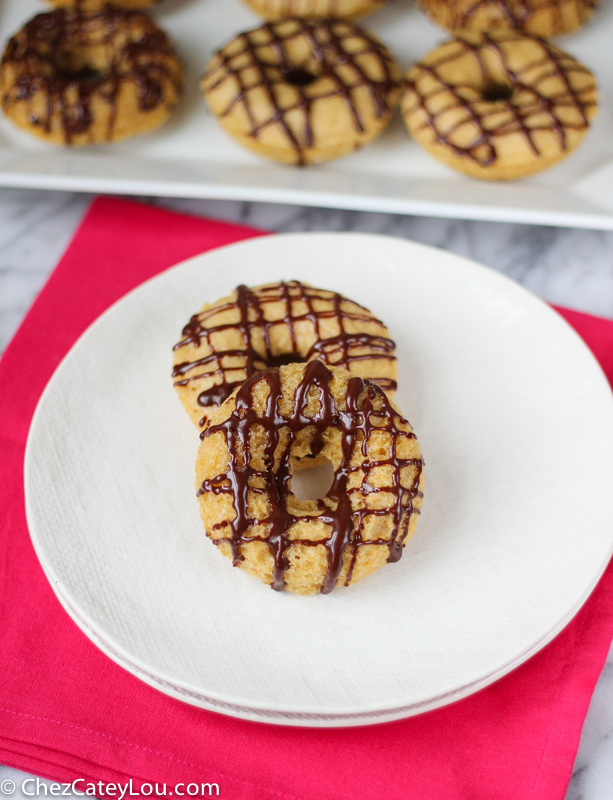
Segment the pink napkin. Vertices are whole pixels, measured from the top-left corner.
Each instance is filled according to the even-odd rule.
[[[189,217],[130,202],[105,198],[96,200],[68,250],[0,361],[0,762],[61,781],[124,782],[132,777],[134,790],[143,783],[166,783],[169,793],[177,783],[218,783],[222,797],[250,800],[346,800],[365,797],[389,800],[505,800],[552,800],[564,797],[589,701],[613,636],[613,569],[611,565],[581,612],[551,644],[508,676],[471,697],[437,711],[403,721],[352,729],[296,729],[246,722],[196,709],[159,693],[121,669],[95,648],[60,607],[37,562],[27,531],[22,486],[22,461],[29,424],[39,396],[53,371],[78,336],[108,305],[149,277],[183,259],[211,248],[258,234],[254,230]],[[586,340],[613,381],[613,322],[561,309],[562,314]],[[96,787],[97,797],[106,796],[104,788]]]

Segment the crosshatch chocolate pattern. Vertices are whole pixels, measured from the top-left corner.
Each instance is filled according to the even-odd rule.
[[[517,134],[523,142],[527,160],[536,162],[534,172],[558,160],[580,141],[597,109],[597,91],[594,77],[588,68],[546,40],[511,32],[495,34],[464,35],[441,46],[409,71],[402,103],[403,115],[411,133],[424,145],[440,146],[450,154],[485,170],[500,165],[500,152],[505,146],[503,140]]]
[[[97,141],[115,141],[132,133],[143,132],[162,123],[179,98],[183,84],[182,68],[165,33],[144,14],[107,5],[100,9],[87,11],[79,6],[36,15],[7,43],[0,65],[0,89],[3,109],[14,122],[41,137],[62,144],[88,144]],[[129,99],[125,89],[129,85],[135,87],[136,101]]]
[[[342,98],[345,109],[343,123],[349,132],[344,152],[349,152],[369,140],[380,131],[393,110],[400,87],[400,78],[397,67],[387,49],[373,36],[347,22],[292,19],[276,23],[268,23],[257,29],[242,33],[215,55],[206,70],[201,83],[205,98],[226,129],[245,144],[250,140],[264,145],[275,131],[282,133],[276,149],[287,150],[285,161],[301,165],[317,160],[316,149],[326,144],[326,122],[324,114],[317,114],[327,102],[338,116],[337,99]]]
[[[419,0],[419,5],[438,24],[455,33],[467,31],[491,31],[497,29],[517,29],[529,34],[547,37],[568,33],[580,27],[591,17],[596,4],[595,0]]]
[[[384,325],[366,309],[338,293],[307,286],[298,281],[288,281],[253,289],[240,285],[231,300],[222,304],[214,304],[193,316],[183,330],[183,338],[174,346],[175,358],[172,374],[175,387],[185,387],[194,382],[207,379],[209,385],[197,394],[197,402],[203,413],[206,407],[217,407],[242,383],[256,372],[285,363],[316,360],[356,373],[362,365],[366,367],[366,376],[388,393],[396,390],[396,367],[395,344],[388,336]],[[280,352],[272,342],[274,331],[289,333],[286,352]],[[189,344],[197,349],[190,351],[198,357],[188,361],[180,360],[180,354]],[[280,303],[283,312],[272,319],[268,310]],[[324,325],[336,335],[326,337],[321,330]],[[231,337],[232,345],[227,348],[225,336],[220,341],[220,333]],[[230,317],[219,321],[224,312],[230,312]],[[206,414],[201,421],[202,426],[206,420]]]
[[[107,0],[46,0],[54,8],[70,7],[77,8],[88,11],[101,9],[109,5],[113,5],[118,8],[125,10],[137,10],[147,8],[163,0],[116,0],[112,3]]]
[[[295,391],[292,411],[283,413],[280,402],[283,396],[282,377],[277,367],[253,376],[240,387],[235,398],[235,408],[225,421],[210,425],[200,434],[204,443],[218,432],[223,432],[230,457],[227,472],[203,481],[197,494],[231,494],[235,516],[213,524],[213,531],[227,531],[229,536],[211,536],[216,545],[229,543],[234,566],[242,562],[241,546],[253,542],[265,542],[274,558],[272,588],[281,592],[285,587],[285,573],[291,567],[285,551],[294,546],[325,546],[327,553],[327,571],[320,588],[321,593],[329,593],[336,587],[347,550],[351,555],[343,585],[351,583],[360,548],[367,545],[388,548],[388,562],[398,562],[408,535],[411,516],[419,514],[423,494],[420,490],[423,466],[422,457],[401,457],[398,442],[416,438],[410,426],[392,406],[384,392],[378,387],[355,376],[348,380],[343,406],[338,403],[330,388],[332,373],[321,361],[312,361],[305,366],[304,373]],[[291,447],[299,432],[309,429],[311,455],[317,456],[324,448],[324,432],[333,425],[341,430],[341,458],[328,494],[317,502],[317,514],[308,516],[295,516],[288,511],[286,502],[291,490]],[[316,519],[331,530],[327,539],[293,538],[290,530],[297,521]],[[363,533],[367,517],[390,517],[392,525],[389,538],[365,539]],[[254,428],[264,429],[266,439],[263,470],[255,468],[251,434]],[[265,519],[255,520],[249,514],[249,492],[266,495],[269,512]],[[259,382],[267,383],[268,392],[264,410],[258,414],[254,406],[253,393]],[[307,404],[312,388],[318,392],[319,406],[317,412],[306,415]],[[376,492],[389,499],[378,507],[363,501]],[[385,455],[375,456],[383,435],[389,437]],[[383,470],[388,482],[381,486],[369,476]],[[278,465],[282,428],[290,431]],[[252,528],[265,525],[266,534],[257,534]],[[360,478],[356,487],[349,484],[350,475]]]

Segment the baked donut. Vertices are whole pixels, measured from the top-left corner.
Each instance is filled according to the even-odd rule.
[[[158,0],[111,0],[82,0],[47,0],[48,4],[55,8],[63,8],[67,7],[78,8],[83,11],[92,11],[99,10],[108,5],[123,9],[134,10],[147,8],[158,2]]]
[[[201,81],[201,88],[210,109],[227,133],[248,149],[260,155],[282,163],[302,165],[323,162],[349,153],[375,138],[387,123],[396,104],[400,88],[400,74],[388,50],[372,35],[347,22],[292,19],[265,25],[239,35],[216,54],[209,63]]]
[[[280,591],[284,589],[301,594],[328,593],[336,587],[354,584],[386,563],[397,561],[408,538],[414,533],[423,497],[423,464],[419,445],[411,427],[379,387],[338,367],[328,367],[319,361],[272,368],[252,376],[217,410],[203,433],[196,463],[196,484],[202,521],[208,536],[235,565]],[[335,478],[326,496],[318,500],[300,500],[292,493],[292,471],[312,458],[332,461]]]
[[[371,379],[391,396],[396,388],[397,366],[394,344],[386,327],[367,309],[335,292],[314,288],[296,281],[290,281],[249,288],[240,285],[230,296],[204,306],[185,326],[181,340],[174,347],[172,377],[181,402],[194,422],[201,427],[219,405],[242,383],[256,372],[286,363],[317,360],[344,367],[353,375]]]
[[[327,19],[344,19],[351,20],[371,14],[383,6],[387,0],[245,0],[246,4],[260,16],[269,21],[276,21],[292,17]]]
[[[35,16],[8,42],[0,64],[0,93],[3,111],[17,126],[51,143],[75,145],[117,141],[138,133],[150,131],[164,122],[179,99],[183,82],[183,69],[165,34],[143,13],[106,6],[103,10],[90,12],[79,9],[61,9]]]
[[[462,34],[467,31],[480,32],[489,32],[499,30],[520,30],[524,33],[545,38],[569,33],[579,28],[592,16],[597,0],[419,0],[419,5],[434,22],[455,34]]]
[[[587,67],[549,42],[514,31],[504,31],[484,34],[465,34],[438,47],[410,69],[406,77],[406,88],[401,99],[401,110],[407,128],[416,141],[443,163],[473,177],[497,180],[508,180],[523,177],[546,169],[567,156],[580,143],[597,111],[597,90],[594,76]]]

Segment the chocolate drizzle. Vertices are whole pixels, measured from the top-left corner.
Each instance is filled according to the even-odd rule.
[[[368,91],[376,119],[382,119],[390,113],[400,85],[395,65],[386,48],[368,33],[346,22],[291,19],[275,23],[268,23],[257,29],[240,34],[232,43],[218,52],[204,74],[202,84],[206,96],[229,82],[237,88],[232,99],[218,116],[225,118],[241,105],[250,127],[246,135],[256,140],[270,126],[277,126],[295,153],[296,163],[302,165],[308,162],[304,151],[317,146],[313,123],[314,106],[329,98],[342,97],[355,129],[360,134],[365,133],[365,123],[356,97],[364,90]],[[281,85],[293,87],[294,102],[281,101],[279,90]],[[255,110],[255,98],[265,97],[270,111],[264,116]],[[313,80],[292,80],[296,74],[313,76]],[[302,54],[298,62],[291,52],[293,47]],[[374,64],[367,64],[366,57],[373,59]]]
[[[394,359],[395,342],[388,338],[367,334],[343,333],[337,336],[317,341],[312,346],[307,356],[307,361],[315,358],[326,364],[343,367],[349,371],[351,364],[360,361],[371,361],[375,358],[390,360]],[[386,391],[396,391],[398,382],[389,378],[375,378],[370,380]],[[364,348],[367,352],[360,353]]]
[[[78,8],[86,11],[99,10],[109,5],[115,5],[119,8],[125,10],[133,10],[145,8],[156,4],[160,0],[115,0],[114,3],[107,0],[50,0],[50,4],[55,7],[74,8]]]
[[[409,118],[418,112],[423,122],[419,128],[430,130],[435,141],[459,156],[470,159],[481,167],[491,166],[499,159],[495,139],[518,133],[523,137],[534,155],[540,157],[542,153],[540,137],[545,130],[555,134],[560,152],[569,148],[568,135],[570,131],[582,132],[588,128],[590,119],[596,111],[596,92],[594,79],[587,67],[545,40],[510,32],[455,39],[441,47],[441,58],[419,62],[410,71],[407,80],[407,105],[402,112]],[[470,85],[449,78],[453,65],[466,57],[471,58],[478,67],[482,86]],[[529,41],[538,49],[538,58],[528,58],[521,68],[511,66],[511,54],[514,43]],[[488,65],[485,56],[488,51],[496,57],[495,75]],[[467,130],[472,130],[469,144],[462,144]],[[441,96],[449,97],[449,102],[441,102]]]
[[[2,85],[2,104],[5,111],[19,103],[28,103],[28,122],[48,135],[61,127],[66,144],[71,144],[92,130],[96,109],[95,98],[104,101],[109,110],[106,120],[106,140],[112,140],[118,118],[121,86],[128,82],[136,86],[139,110],[145,113],[163,105],[169,108],[176,102],[182,86],[181,69],[167,36],[144,14],[107,5],[96,11],[85,11],[78,5],[71,9],[60,9],[35,16],[8,42],[0,66]]]
[[[371,373],[376,376],[376,362],[395,362],[395,344],[391,339],[367,333],[348,333],[347,328],[374,326],[384,330],[384,325],[365,309],[339,294],[306,286],[298,281],[280,283],[254,290],[239,285],[234,299],[223,305],[212,306],[193,316],[183,330],[183,337],[175,346],[175,351],[190,344],[199,347],[204,339],[208,353],[199,359],[175,364],[172,373],[176,386],[186,386],[192,381],[218,376],[216,383],[199,394],[198,404],[204,407],[217,405],[227,398],[237,386],[257,372],[279,364],[279,358],[288,363],[288,357],[295,361],[316,360],[350,370],[353,364],[363,361],[373,362]],[[281,352],[272,345],[272,332],[281,327],[287,329],[291,353]],[[236,331],[241,342],[241,348],[218,349],[218,334]],[[305,323],[310,325],[312,346],[307,351],[301,350],[298,333],[301,329],[304,337]],[[396,380],[374,376],[372,381],[388,391],[396,390]],[[283,302],[284,314],[269,320],[266,310],[279,301]],[[341,334],[325,339],[321,328],[332,320]],[[216,322],[215,317],[226,312],[232,312],[232,321]]]
[[[447,2],[439,13],[439,6],[430,6],[428,0],[424,0],[423,4],[426,11],[432,13],[437,22],[455,32],[460,32],[472,29],[495,30],[503,27],[538,34],[546,23],[550,33],[543,30],[542,35],[558,35],[570,32],[581,25],[591,14],[596,4],[595,0],[468,0],[468,2]]]
[[[213,526],[215,531],[229,528],[229,535],[214,539],[216,544],[228,542],[235,567],[244,559],[239,548],[250,542],[261,541],[267,544],[274,561],[272,588],[281,592],[285,587],[284,576],[290,564],[285,552],[293,545],[326,546],[328,567],[320,592],[329,594],[335,587],[345,562],[344,556],[348,549],[351,554],[344,585],[351,582],[360,547],[372,544],[389,548],[388,561],[397,561],[401,556],[411,516],[420,510],[414,506],[415,497],[422,497],[419,487],[423,465],[422,458],[402,458],[398,453],[398,438],[415,439],[408,425],[392,407],[384,392],[372,383],[353,376],[347,383],[344,409],[339,407],[330,388],[332,373],[322,362],[312,361],[305,366],[303,376],[296,389],[291,413],[281,411],[282,379],[279,369],[270,369],[253,376],[240,387],[235,397],[235,409],[225,421],[209,426],[200,434],[203,441],[219,432],[223,432],[230,457],[226,472],[202,483],[198,496],[208,492],[231,495],[235,516],[233,520],[221,522]],[[324,433],[330,426],[341,430],[341,457],[332,486],[325,498],[317,502],[317,513],[312,516],[295,516],[288,511],[287,499],[291,492],[291,448],[299,432],[309,428],[311,454],[320,453],[324,446]],[[313,519],[323,522],[331,530],[326,540],[294,539],[290,529],[299,521]],[[390,539],[363,539],[365,522],[370,515],[391,517],[393,523]],[[264,469],[254,468],[250,437],[254,425],[265,431]],[[264,519],[256,520],[248,513],[250,492],[267,495],[269,512]],[[383,508],[373,508],[362,502],[352,502],[355,496],[364,497],[373,492],[383,492],[393,500]],[[375,457],[371,433],[380,436],[383,431],[391,440],[386,455]],[[261,381],[267,385],[268,392],[263,412],[258,413],[254,407],[253,391]],[[389,467],[389,483],[381,488],[368,483],[370,471]],[[319,398],[318,409],[307,414],[307,404],[313,389]],[[361,486],[349,488],[349,477],[360,470],[363,474]],[[280,461],[275,467],[283,429],[287,432]],[[254,533],[253,527],[267,525],[266,535]],[[409,482],[406,477],[407,467],[412,474]],[[359,451],[362,459],[354,458]]]

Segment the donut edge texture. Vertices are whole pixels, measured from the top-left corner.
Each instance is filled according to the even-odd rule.
[[[455,35],[471,32],[481,33],[508,30],[516,30],[525,34],[545,38],[569,34],[579,29],[592,18],[598,0],[418,0],[418,5],[425,14],[437,24]]]
[[[183,328],[182,337],[173,349],[173,384],[183,406],[194,423],[200,428],[237,386],[253,374],[296,355],[303,361],[319,360],[329,365],[343,366],[354,376],[368,378],[379,385],[391,398],[396,389],[397,367],[394,343],[386,326],[368,309],[339,293],[295,281],[282,281],[249,288],[241,285],[230,295],[205,305]]]
[[[201,517],[208,537],[237,566],[275,589],[304,594],[327,593],[338,587],[352,585],[389,562],[399,561],[405,544],[415,531],[422,505],[424,481],[423,460],[418,441],[409,423],[376,385],[349,375],[345,369],[314,362],[277,367],[257,374],[241,385],[215,413],[202,435],[196,463],[196,489]],[[312,456],[329,458],[335,468],[335,479],[325,499],[299,501],[291,491],[291,470],[310,462]]]
[[[167,120],[182,94],[184,79],[183,67],[165,32],[142,12],[124,10],[107,6],[104,10],[89,12],[61,8],[34,16],[7,43],[0,64],[0,94],[3,112],[17,127],[51,144],[75,146],[118,141],[154,130]],[[120,43],[100,81],[87,82],[61,77],[49,70],[50,54],[57,52],[64,36],[73,35],[80,46],[89,35],[95,40],[91,48],[99,58],[103,48],[96,36],[104,38],[105,30]]]
[[[388,49],[373,35],[346,21],[307,20],[294,18],[263,25],[240,34],[219,50],[208,63],[200,83],[202,93],[209,108],[227,134],[244,147],[262,157],[281,163],[302,166],[324,162],[347,155],[376,138],[388,123],[396,106],[401,87],[400,71]]]
[[[161,0],[46,0],[47,4],[54,9],[61,8],[70,8],[77,9],[88,12],[101,10],[106,6],[111,5],[123,10],[140,10],[151,7],[157,4]]]
[[[374,13],[382,8],[389,0],[242,0],[254,13],[267,21],[274,22],[293,17],[316,19],[340,19],[350,21],[354,21]]]
[[[427,152],[446,165],[471,177],[488,180],[514,180],[546,170],[570,155],[586,135],[598,109],[598,92],[595,77],[585,65],[546,40],[512,30],[484,34],[466,34],[447,41],[430,52],[407,72],[400,107],[405,126],[410,134]],[[483,92],[488,81],[490,86],[510,93],[510,98],[484,99]],[[487,61],[488,75],[483,70]]]

